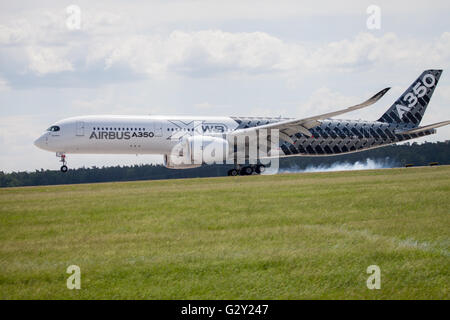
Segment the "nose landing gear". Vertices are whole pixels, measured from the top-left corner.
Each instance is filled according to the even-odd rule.
[[[66,157],[65,153],[56,153],[56,156],[60,158],[60,162],[62,162],[62,165],[60,169],[61,172],[66,173],[68,170],[68,168],[66,164],[67,163],[66,161]]]

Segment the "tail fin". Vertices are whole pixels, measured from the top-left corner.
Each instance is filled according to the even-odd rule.
[[[419,77],[397,100],[383,115],[378,121],[391,123],[395,123],[411,125],[416,128],[422,119],[424,113],[441,75],[442,70],[425,70]]]

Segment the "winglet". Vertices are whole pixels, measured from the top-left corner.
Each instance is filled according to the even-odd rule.
[[[373,100],[377,101],[388,92],[391,88],[392,87],[387,87],[376,94],[371,98],[369,100],[375,99]]]
[[[390,89],[390,87],[386,87],[388,88],[383,89],[367,100],[360,104],[347,108],[349,111],[355,109],[359,109],[363,107],[368,106],[375,103],[385,95]]]

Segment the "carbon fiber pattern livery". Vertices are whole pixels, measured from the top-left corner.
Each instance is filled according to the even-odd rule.
[[[442,70],[426,70],[416,80],[395,102],[382,116],[378,121],[389,123],[402,123],[417,127],[423,116],[427,106],[432,96],[437,83],[442,73]],[[412,106],[410,106],[412,101],[416,103]]]
[[[410,134],[401,133],[417,128],[423,116],[443,70],[425,70],[381,117],[378,121],[335,120],[328,119],[319,121],[321,125],[309,128],[310,136],[304,134],[300,130],[296,133],[288,135],[290,139],[280,139],[280,149],[285,156],[297,155],[312,156],[327,156],[360,151],[366,150],[421,137],[436,133],[436,129],[420,130]],[[232,117],[238,124],[237,130],[250,128],[291,119],[287,118],[247,117]]]
[[[280,149],[285,156],[297,155],[312,156],[327,156],[361,151],[425,136],[436,133],[435,129],[421,130],[417,132],[407,134],[403,133],[418,127],[443,70],[425,70],[383,115],[378,121],[335,120],[329,119],[319,121],[320,125],[308,129],[312,136],[305,135],[300,130],[296,133],[292,134],[283,133],[288,135],[290,139],[280,139]],[[293,119],[289,118],[243,117],[231,117],[238,125],[237,129],[244,129]]]
[[[361,151],[391,144],[432,134],[437,131],[433,129],[409,135],[396,133],[396,131],[406,130],[412,126],[399,123],[384,123],[379,121],[367,122],[348,120],[324,120],[320,126],[310,129],[313,136],[309,137],[299,132],[289,137],[294,140],[294,144],[283,141],[281,141],[280,148],[285,156],[295,155],[314,156],[326,156]],[[250,117],[246,118],[236,117],[232,117],[238,124],[238,129],[254,127],[264,124],[282,121],[289,119],[283,118],[274,118]]]

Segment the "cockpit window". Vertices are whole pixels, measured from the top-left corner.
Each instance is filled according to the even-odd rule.
[[[60,127],[58,126],[51,126],[51,127],[47,129],[47,131],[54,132],[60,131]]]

